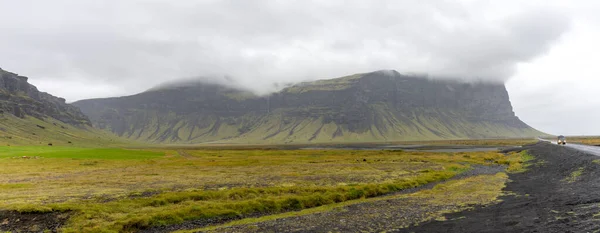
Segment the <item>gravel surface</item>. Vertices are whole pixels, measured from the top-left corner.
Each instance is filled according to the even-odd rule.
[[[562,146],[554,145],[547,143],[539,143],[526,148],[536,157],[535,164],[525,173],[511,175],[510,179],[514,182],[510,182],[504,190],[515,194],[502,197],[503,202],[490,206],[460,213],[449,214],[445,218],[457,220],[445,221],[433,221],[423,225],[395,231],[399,232],[596,232],[600,231],[600,165],[596,160],[600,157]],[[580,175],[574,175],[578,171],[582,171]]]

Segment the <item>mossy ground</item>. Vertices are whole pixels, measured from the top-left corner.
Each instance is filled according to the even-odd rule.
[[[188,220],[218,218],[241,218],[248,216],[286,212],[374,197],[433,182],[448,179],[469,169],[471,164],[516,164],[521,156],[514,155],[506,156],[497,152],[442,153],[387,151],[315,150],[173,150],[156,148],[140,150],[58,147],[11,147],[0,150],[0,209],[31,212],[66,211],[74,213],[63,231],[68,232],[103,232],[134,231],[147,227],[180,223]]]

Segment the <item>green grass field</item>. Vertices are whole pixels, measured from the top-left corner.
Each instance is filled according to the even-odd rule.
[[[93,159],[112,160],[117,159],[121,160],[136,159],[150,159],[164,156],[164,153],[155,151],[136,150],[115,148],[90,148],[68,147],[29,146],[20,146],[14,147],[0,147],[0,158],[13,157],[20,157],[24,156],[28,157],[49,158],[83,159]]]
[[[372,198],[429,183],[448,179],[469,169],[472,164],[503,164],[514,170],[520,170],[524,159],[521,154],[504,155],[495,152],[441,153],[368,150],[363,151],[343,150],[298,150],[252,149],[229,150],[203,149],[192,150],[159,148],[141,149],[55,147],[43,146],[9,146],[0,149],[0,209],[27,212],[68,212],[72,214],[66,226],[61,229],[65,232],[133,232],[148,227],[181,223],[185,221],[199,219],[243,218],[251,216],[282,213]]]

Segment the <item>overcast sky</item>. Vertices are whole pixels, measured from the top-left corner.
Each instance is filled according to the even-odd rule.
[[[595,1],[523,1],[431,0],[315,1],[179,0],[0,0],[0,68],[30,77],[30,82],[40,89],[73,101],[80,99],[134,94],[172,80],[199,76],[221,79],[226,76],[243,86],[264,93],[275,90],[274,83],[285,83],[328,78],[383,69],[393,69],[403,72],[429,73],[432,77],[495,82],[506,82],[516,114],[527,123],[543,131],[555,134],[600,135],[600,100],[596,92],[600,90],[600,44],[600,4]]]

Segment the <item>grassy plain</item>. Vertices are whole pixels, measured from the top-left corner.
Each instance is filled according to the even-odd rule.
[[[539,140],[535,138],[510,138],[506,139],[464,139],[442,140],[416,141],[375,142],[335,143],[303,143],[273,144],[268,145],[260,144],[250,144],[228,143],[212,143],[185,145],[178,144],[176,145],[160,145],[161,148],[169,148],[174,150],[178,149],[195,150],[205,150],[216,149],[220,150],[224,149],[235,150],[246,150],[267,149],[271,150],[278,149],[283,150],[309,148],[340,148],[344,149],[353,148],[381,148],[387,146],[418,145],[426,147],[429,146],[439,146],[458,147],[462,146],[485,147],[498,147],[519,146],[527,144],[532,144],[538,142]]]
[[[567,137],[567,143],[576,143],[590,145],[600,145],[600,136],[574,136],[572,137]],[[554,137],[553,140],[556,140]]]
[[[534,138],[513,138],[511,139],[475,139],[453,140],[447,140],[427,141],[419,142],[428,145],[455,145],[476,146],[518,146],[522,145],[535,143],[539,141],[538,139]],[[417,142],[410,142],[413,143],[419,143]]]
[[[600,145],[600,136],[566,136],[567,143],[573,143],[580,144],[597,146]],[[549,140],[555,142],[557,141],[557,137],[543,137],[544,139]]]
[[[498,164],[508,165],[510,169],[521,170],[524,159],[523,154],[506,155],[494,152],[447,153],[411,152],[388,150],[299,150],[254,149],[234,150],[199,149],[194,150],[154,148],[150,149],[126,149],[23,146],[0,147],[0,209],[27,212],[63,211],[73,214],[63,231],[68,232],[134,232],[148,227],[181,223],[188,220],[207,219],[237,219],[253,216],[281,213],[375,197],[437,181],[445,180],[470,169],[473,164],[485,165]]]

